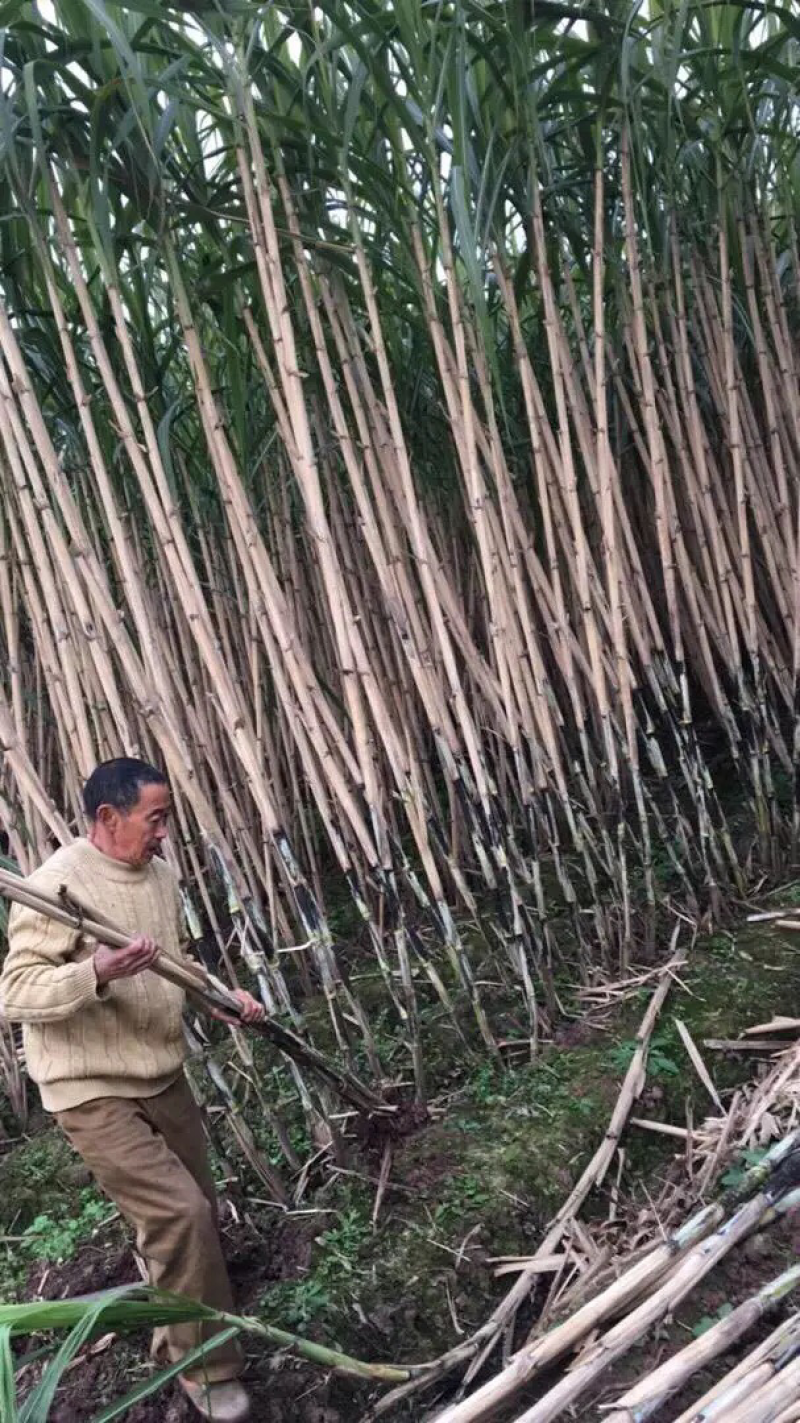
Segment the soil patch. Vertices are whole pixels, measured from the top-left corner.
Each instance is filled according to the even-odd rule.
[[[148,1375],[131,1341],[117,1342],[103,1354],[94,1358],[81,1358],[58,1394],[49,1416],[49,1423],[90,1423],[97,1414],[101,1402],[119,1397]],[[261,1377],[249,1366],[246,1380],[253,1402],[253,1419],[260,1423],[335,1423],[346,1423],[347,1416],[325,1402],[329,1387],[326,1379],[315,1379],[308,1371],[290,1370]],[[198,1415],[182,1395],[179,1385],[175,1384],[152,1397],[134,1404],[124,1414],[125,1423],[197,1423]]]
[[[39,1298],[45,1300],[56,1300],[93,1293],[125,1284],[139,1282],[140,1278],[130,1246],[102,1236],[96,1240],[85,1244],[76,1256],[65,1262],[53,1265],[37,1265],[29,1274],[25,1293],[27,1298]]]
[[[223,1228],[223,1243],[237,1307],[245,1313],[259,1300],[265,1289],[277,1282],[298,1279],[306,1274],[310,1265],[314,1240],[324,1227],[324,1217],[314,1216],[284,1220],[279,1218],[256,1225],[251,1220],[240,1226],[226,1224]]]

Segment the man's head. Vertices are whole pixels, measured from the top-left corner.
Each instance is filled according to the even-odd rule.
[[[148,864],[158,850],[167,833],[171,799],[166,777],[159,770],[145,762],[131,758],[117,758],[100,764],[86,782],[83,792],[84,806],[90,822],[89,839],[102,853],[136,867]]]

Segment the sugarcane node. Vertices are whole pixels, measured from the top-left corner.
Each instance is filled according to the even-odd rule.
[[[80,931],[82,929],[85,916],[83,906],[73,899],[69,893],[66,885],[62,884],[59,888],[58,893],[58,897],[64,909],[73,915],[77,921],[77,926]]]
[[[791,1151],[784,1160],[779,1163],[772,1172],[765,1187],[765,1193],[769,1200],[774,1201],[783,1196],[800,1184],[800,1142]]]
[[[244,901],[243,910],[243,916],[247,929],[253,936],[260,951],[269,967],[275,969],[279,964],[279,956],[276,945],[270,936],[258,902],[254,897],[249,897]]]

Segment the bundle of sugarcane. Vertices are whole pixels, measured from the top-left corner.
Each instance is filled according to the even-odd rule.
[[[604,1418],[604,1423],[643,1423],[665,1405],[668,1400],[713,1360],[730,1349],[770,1311],[776,1309],[783,1300],[800,1285],[800,1265],[795,1265],[768,1283],[726,1316],[626,1392]],[[774,1356],[782,1357],[789,1347],[797,1348],[800,1338],[800,1314],[795,1314],[790,1321],[781,1323],[770,1336],[769,1348],[762,1344],[757,1352],[757,1363]],[[706,1417],[696,1404],[685,1418]],[[727,1405],[732,1406],[733,1399],[727,1396]],[[752,1392],[752,1382],[746,1393]]]
[[[773,1379],[777,1379],[786,1364],[796,1358],[800,1345],[800,1312],[796,1312],[780,1324],[736,1366],[725,1375],[675,1419],[674,1423],[718,1423],[729,1423],[732,1416],[740,1417],[739,1408],[744,1402],[750,1410],[747,1416],[761,1423],[769,1416],[779,1418],[781,1423],[796,1418],[800,1412],[795,1391],[794,1413],[780,1406],[776,1415],[760,1411],[762,1388]]]
[[[647,1253],[603,1291],[546,1334],[520,1348],[503,1369],[471,1395],[437,1415],[437,1423],[473,1423],[494,1418],[521,1391],[537,1381],[553,1364],[583,1347],[577,1362],[531,1407],[521,1414],[516,1423],[548,1423],[585,1395],[613,1362],[625,1354],[652,1328],[661,1322],[734,1247],[800,1203],[800,1136],[796,1132],[775,1145],[761,1162],[747,1173],[742,1182],[719,1201],[707,1207]],[[739,1318],[739,1324],[760,1313],[770,1291]],[[773,1294],[795,1286],[795,1275],[774,1282]],[[604,1330],[603,1326],[616,1318],[617,1322]]]
[[[0,868],[0,893],[13,902],[23,905],[111,948],[125,948],[135,936],[114,925],[98,911],[80,902],[63,887],[58,898],[52,897],[20,877]],[[383,1112],[392,1110],[380,1098],[352,1074],[333,1063],[295,1032],[270,1019],[248,1026],[266,1038],[291,1059],[313,1070],[346,1101],[362,1112]],[[222,1013],[235,1020],[241,1019],[241,1007],[236,997],[223,983],[200,964],[189,960],[178,962],[161,951],[151,967],[151,971],[185,989],[198,1006],[211,1013]]]

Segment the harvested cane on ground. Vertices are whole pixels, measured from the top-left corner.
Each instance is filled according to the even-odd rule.
[[[549,1393],[522,1416],[524,1423],[541,1423],[554,1418],[654,1324],[660,1321],[729,1250],[733,1243],[769,1223],[778,1212],[797,1205],[800,1176],[800,1140],[796,1132],[775,1145],[762,1161],[748,1172],[742,1182],[671,1235],[598,1296],[552,1330],[519,1350],[502,1370],[468,1397],[437,1414],[437,1423],[482,1423],[493,1418],[520,1390],[538,1379],[546,1368],[573,1351],[604,1322],[622,1314],[622,1320],[601,1337],[586,1359],[562,1378]]]

